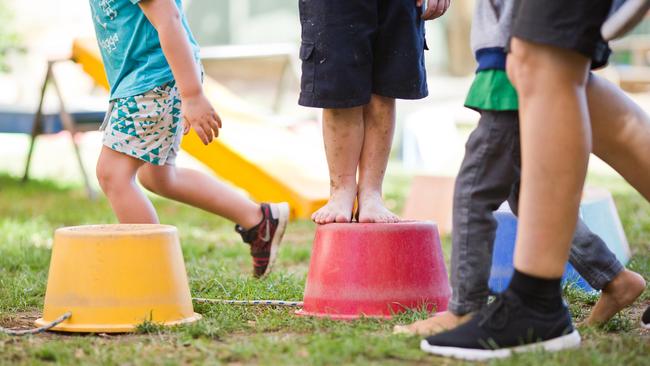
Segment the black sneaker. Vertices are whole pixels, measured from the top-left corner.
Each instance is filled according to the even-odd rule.
[[[526,307],[512,291],[507,290],[475,315],[471,320],[455,329],[426,338],[421,343],[421,350],[436,355],[477,361],[508,357],[514,352],[523,352],[543,349],[547,351],[558,351],[564,349],[578,347],[580,343],[580,337],[577,331],[573,328],[570,314],[565,306],[559,311],[549,314],[540,313]]]
[[[650,329],[650,306],[648,306],[642,316],[641,321],[641,326],[646,329]]]
[[[263,214],[263,218],[261,222],[253,228],[246,230],[238,225],[234,229],[241,235],[244,242],[250,245],[250,252],[253,259],[254,272],[254,276],[258,278],[268,274],[271,270],[276,258],[278,249],[284,234],[289,218],[289,205],[285,203],[270,204],[262,203],[261,208]]]

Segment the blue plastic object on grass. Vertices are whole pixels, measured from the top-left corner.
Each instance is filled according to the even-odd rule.
[[[600,189],[590,189],[585,191],[580,210],[581,218],[591,230],[602,238],[621,263],[627,264],[630,258],[629,246],[611,195],[608,191]],[[504,291],[507,287],[514,271],[513,260],[517,229],[517,220],[506,203],[494,215],[498,225],[494,246],[489,287],[491,291],[496,293]],[[591,292],[596,292],[577,272],[568,262],[563,277],[563,284],[571,284],[584,291]]]

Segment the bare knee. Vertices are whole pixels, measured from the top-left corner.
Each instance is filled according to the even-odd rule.
[[[395,105],[395,99],[393,98],[383,96],[376,94],[372,94],[371,97],[369,105],[372,107],[377,107],[384,108],[391,107]]]
[[[96,176],[102,191],[108,195],[119,191],[133,182],[133,176],[114,167],[100,160],[96,167]]]
[[[139,181],[145,189],[162,196],[170,196],[173,192],[173,185],[170,177],[164,176],[155,172],[151,171],[152,168],[146,167],[139,170],[137,176]]]
[[[149,172],[144,168],[137,173],[137,176],[138,180],[143,187],[148,190],[155,193],[159,194],[160,189],[159,184],[157,184],[155,180]]]
[[[556,47],[533,43],[513,38],[511,46],[511,51],[507,59],[506,71],[509,78],[517,90],[518,94],[524,97],[535,94],[541,91],[547,91],[558,88],[585,88],[588,79],[589,59],[575,52]]]
[[[534,54],[536,51],[535,47],[526,42],[522,42],[515,39],[512,40],[512,49],[507,58],[506,69],[507,75],[510,80],[517,90],[518,94],[524,96],[533,93],[535,90],[537,73],[539,66]]]
[[[363,107],[353,107],[349,108],[327,108],[323,109],[323,121],[328,124],[336,124],[340,123],[345,124],[353,123],[361,121],[363,112]]]

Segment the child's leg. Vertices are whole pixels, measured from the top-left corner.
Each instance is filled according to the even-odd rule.
[[[336,222],[347,222],[351,220],[352,212],[357,193],[356,174],[364,138],[363,106],[343,109],[323,109],[323,132],[325,148],[328,163],[330,179],[330,197],[327,204],[312,215],[312,220],[319,224],[324,224]]]
[[[629,176],[628,180],[637,183],[641,191],[648,187],[646,169],[639,169],[647,160],[647,143],[649,139],[648,126],[645,118],[640,118],[641,112],[631,103],[607,89],[605,84],[596,79],[591,81],[591,86],[588,92],[591,102],[589,106],[589,113],[592,117],[594,136],[594,150],[609,157],[614,166],[618,164],[617,170],[627,172]],[[549,240],[544,240],[544,235],[526,236],[522,235],[523,240],[542,243]],[[564,134],[559,137],[578,131],[575,122],[565,129]],[[575,159],[583,154],[575,154],[575,149],[570,146],[565,146],[566,152],[574,151],[564,156],[571,156]],[[519,255],[519,263],[529,267],[527,255]],[[539,216],[535,225],[526,225],[541,229],[546,225],[540,225]],[[583,100],[580,98],[579,106],[580,114],[584,114]],[[584,130],[582,137],[589,134],[589,126],[579,128]],[[554,175],[555,184],[561,187],[566,186],[557,181],[558,177]],[[585,143],[580,139],[575,139],[576,147]],[[533,208],[541,215],[541,206],[537,205]],[[540,267],[540,257],[535,255],[538,264],[533,267]],[[553,117],[547,114],[546,118],[547,124]],[[566,116],[570,109],[561,108]],[[560,268],[556,268],[557,274],[561,274]],[[555,139],[555,146],[561,140]],[[553,165],[560,165],[557,160]],[[624,148],[628,144],[633,147]],[[627,138],[622,140],[621,135]],[[566,169],[567,173],[572,169]],[[539,179],[531,180],[539,182]],[[553,202],[549,198],[548,203]],[[526,141],[525,135],[522,140]],[[546,229],[549,233],[553,231]],[[532,133],[529,139],[533,138]],[[586,117],[582,117],[583,122]],[[621,159],[621,155],[626,157]],[[587,141],[586,146],[590,145]]]
[[[489,292],[488,283],[497,224],[492,213],[509,197],[513,185],[519,178],[519,119],[516,111],[495,112],[483,111],[478,126],[467,141],[464,159],[457,177],[454,194],[451,271],[452,298],[449,305],[449,310],[428,319],[416,322],[406,327],[396,327],[394,331],[424,335],[431,335],[457,326],[465,321],[487,303]]]
[[[585,324],[590,325],[597,325],[604,324],[620,311],[630,305],[643,293],[646,284],[644,278],[637,273],[627,269],[623,269],[620,273],[603,288],[599,300],[593,308],[588,318],[586,319]]]
[[[108,198],[114,212],[120,223],[142,223],[158,224],[158,219],[155,210],[151,203],[137,185],[135,181],[135,177],[138,170],[143,164],[143,161],[137,159],[115,151],[103,145],[96,168],[96,173],[100,186]]]
[[[586,91],[588,74],[592,61],[603,61],[602,42],[598,31],[611,6],[611,1],[578,0],[566,1],[547,0],[543,1],[518,1],[513,22],[511,48],[506,67],[519,96],[522,156],[520,215],[514,258],[515,271],[507,290],[485,309],[480,316],[453,330],[428,338],[421,348],[428,352],[477,360],[509,356],[514,352],[506,348],[527,345],[535,346],[518,349],[525,352],[542,349],[554,351],[580,346],[580,336],[573,326],[569,312],[562,299],[560,281],[569,254],[570,244],[576,228],[579,207],[591,146],[591,130]]]
[[[391,148],[395,125],[395,99],[372,94],[370,103],[365,106],[363,114],[364,122],[364,133],[363,146],[359,163],[359,183],[358,188],[359,222],[398,222],[399,218],[384,206],[382,195],[382,186]]]
[[[477,311],[486,304],[489,293],[488,283],[497,226],[493,213],[510,195],[514,185],[519,179],[519,119],[516,111],[489,112],[484,110],[478,126],[467,141],[465,157],[458,175],[454,192],[451,271],[452,298],[448,308],[457,315],[463,315]]]
[[[522,147],[522,189],[520,195],[520,217],[515,257],[515,268],[528,275],[546,279],[560,278],[563,273],[575,227],[591,146],[589,117],[585,90],[589,65],[589,59],[575,52],[555,47],[532,43],[514,37],[512,44],[512,52],[508,59],[509,74],[520,96],[521,135]]]
[[[140,169],[138,176],[141,183],[148,189],[165,197],[188,204],[226,218],[238,224],[235,229],[242,237],[243,241],[249,245],[252,258],[255,277],[262,277],[270,272],[277,256],[279,246],[283,237],[289,217],[289,208],[286,203],[274,204],[256,204],[233,189],[208,175],[191,169],[177,168],[172,165],[157,166],[147,164]]]
[[[580,200],[591,146],[590,129],[585,90],[590,61],[587,57],[561,48],[524,41],[515,36],[511,41],[512,50],[507,63],[508,73],[519,94],[522,161],[520,204],[520,215],[514,257],[514,273],[507,290],[468,322],[452,330],[429,337],[421,345],[422,349],[431,353],[477,360],[509,356],[511,351],[504,348],[533,344],[551,351],[578,346],[580,339],[562,299],[560,280],[569,254],[570,243],[575,230]],[[559,7],[560,2],[547,2],[552,5]],[[555,10],[548,18],[557,15]],[[519,2],[528,5],[534,2]]]
[[[587,94],[591,119],[593,139],[593,152],[616,170],[641,194],[650,201],[650,118],[642,109],[615,85],[595,75],[592,75],[587,86]]]
[[[170,165],[158,166],[145,164],[138,173],[138,178],[145,188],[162,196],[188,204],[226,218],[247,229],[251,228],[262,221],[263,216],[260,206],[211,176],[191,169],[179,168]]]
[[[615,169],[638,191],[650,201],[650,120],[645,112],[616,86],[609,82],[595,75],[591,75],[587,88],[592,129],[594,153],[605,161]],[[640,275],[627,269],[622,268],[615,276],[610,275],[603,283],[592,287],[602,289],[601,296],[585,323],[595,325],[606,322],[618,312],[633,302],[641,294],[645,287],[645,281]]]
[[[580,275],[596,290],[602,290],[600,297],[585,323],[589,325],[598,325],[606,322],[617,313],[634,302],[638,298],[645,288],[645,280],[638,273],[625,269],[603,240],[591,231],[582,220],[578,219],[576,231],[573,238],[570,252],[569,261]],[[514,212],[517,213],[519,183],[517,183],[512,195],[508,200]]]

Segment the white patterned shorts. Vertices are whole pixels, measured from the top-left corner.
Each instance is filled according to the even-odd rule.
[[[142,94],[113,100],[101,129],[103,133],[103,145],[113,150],[155,165],[173,165],[180,148],[183,132],[181,121],[181,102],[180,95],[174,81],[172,81]]]

